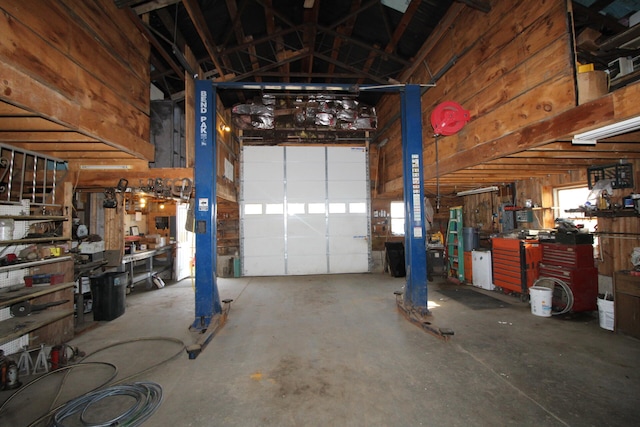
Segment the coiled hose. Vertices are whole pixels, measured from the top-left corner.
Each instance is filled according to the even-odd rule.
[[[86,394],[67,403],[55,413],[51,426],[62,427],[66,425],[77,425],[77,421],[86,426],[96,427],[121,426],[139,426],[152,416],[156,412],[162,401],[162,389],[159,384],[151,382],[138,382],[130,384],[120,384]],[[88,418],[88,413],[92,405],[104,399],[111,398],[117,396],[128,396],[135,399],[135,403],[123,412],[111,419],[97,422]],[[72,418],[76,421],[72,424],[63,424],[67,420],[71,420]]]

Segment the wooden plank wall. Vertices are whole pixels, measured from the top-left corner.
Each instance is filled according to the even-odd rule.
[[[439,155],[439,172],[443,174],[522,150],[515,138],[511,144],[496,146],[495,141],[510,133],[514,133],[533,123],[557,115],[576,106],[576,101],[571,36],[567,20],[566,3],[557,1],[517,2],[492,1],[492,11],[486,14],[471,8],[464,8],[453,25],[448,28],[439,42],[434,44],[425,61],[425,67],[418,67],[410,80],[415,83],[425,83],[431,81],[431,75],[445,69],[450,61],[455,60],[455,64],[437,81],[436,87],[428,89],[422,98],[423,116],[424,165],[435,164],[434,138],[429,118],[434,107],[445,100],[454,100],[470,111],[472,119],[459,134],[441,138],[438,145]],[[380,138],[389,138],[389,143],[382,148],[387,168],[381,175],[385,177],[384,190],[398,192],[401,187],[401,124],[396,120]],[[379,117],[396,117],[398,112],[397,95],[388,95],[377,107]],[[436,177],[434,168],[425,168],[425,179]],[[381,120],[380,129],[387,125]]]
[[[239,220],[239,210],[237,202],[232,202],[218,198],[217,211],[217,246],[219,255],[233,255],[240,250]]]
[[[149,44],[124,12],[117,9],[112,0],[66,0],[58,2],[38,2],[29,6],[19,0],[5,0],[0,7],[0,61],[3,78],[0,99],[38,113],[70,128],[107,142],[148,161],[153,159],[153,147],[149,142]]]

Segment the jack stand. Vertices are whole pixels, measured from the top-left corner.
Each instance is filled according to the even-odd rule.
[[[49,371],[49,367],[46,354],[44,347],[44,344],[41,344],[33,372],[33,374],[39,373],[40,369],[44,373],[50,372]]]
[[[186,350],[191,360],[196,359],[197,357],[205,348],[221,328],[225,325],[231,305],[232,299],[221,300],[223,301],[222,312],[213,316],[208,328],[202,331],[201,332],[201,337],[193,344],[186,347]]]
[[[443,339],[445,342],[449,340],[450,336],[454,336],[454,330],[447,328],[439,328],[431,324],[431,321],[427,320],[427,316],[429,316],[428,310],[424,313],[420,313],[413,307],[407,307],[404,303],[401,297],[403,293],[399,291],[395,291],[394,293],[396,297],[396,305],[403,316],[412,323],[438,338]]]
[[[36,370],[35,365],[28,350],[27,346],[23,346],[23,351],[20,356],[18,364],[18,369],[19,373],[25,375],[30,375],[33,371],[34,375]]]

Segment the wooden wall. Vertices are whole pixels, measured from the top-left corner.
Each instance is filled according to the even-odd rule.
[[[435,150],[433,134],[429,118],[435,106],[446,100],[456,101],[470,111],[471,120],[459,134],[440,138],[438,145],[439,174],[443,174],[522,150],[522,135],[510,139],[505,137],[520,131],[532,123],[552,117],[575,107],[576,97],[571,35],[565,2],[548,0],[539,2],[523,1],[517,2],[491,1],[492,10],[487,14],[472,8],[452,8],[448,13],[460,12],[453,24],[439,32],[442,36],[434,43],[425,60],[425,67],[418,67],[409,80],[414,83],[426,83],[431,81],[431,75],[446,70],[433,88],[428,89],[422,98],[424,157],[425,165],[435,165]],[[381,149],[380,155],[385,157],[385,170],[378,173],[385,178],[381,186],[385,192],[400,192],[402,187],[401,142],[400,124],[397,119],[379,139],[389,138],[389,143]],[[385,128],[384,118],[398,117],[398,95],[389,95],[377,106],[381,129]],[[436,169],[425,167],[425,179],[435,178]]]
[[[17,0],[3,0],[0,7],[0,68],[2,77],[0,99],[40,114],[67,127],[116,146],[142,159],[153,160],[153,147],[149,142],[149,92],[150,88],[149,69],[149,44],[124,11],[117,9],[112,0],[73,0],[28,2]]]

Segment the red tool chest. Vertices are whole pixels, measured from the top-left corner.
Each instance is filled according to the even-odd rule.
[[[515,292],[520,294],[524,298],[528,293],[528,288],[532,286],[535,281],[538,277],[538,266],[541,259],[541,248],[538,240],[525,240],[509,238],[492,238],[492,247],[493,278],[495,286],[501,288],[506,293]]]
[[[595,265],[593,255],[593,246],[589,244],[580,244],[572,245],[544,242],[542,246],[542,260],[540,264],[540,277],[551,277],[559,279],[565,282],[571,290],[574,300],[571,312],[590,311],[597,310],[598,276],[598,271]]]

